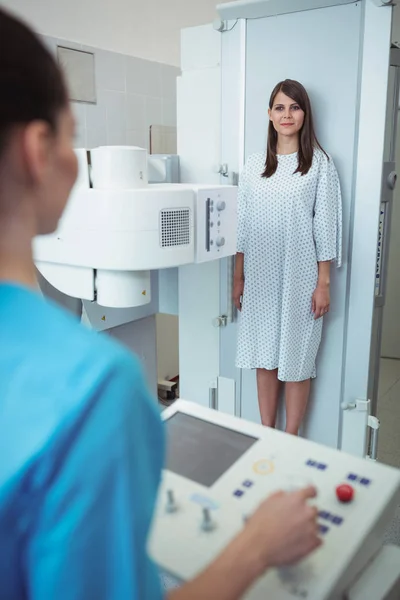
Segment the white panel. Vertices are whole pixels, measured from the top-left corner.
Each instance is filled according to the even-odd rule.
[[[222,36],[222,111],[221,124],[222,130],[221,153],[221,162],[228,164],[229,171],[239,173],[244,163],[244,129],[245,107],[245,73],[246,47],[246,23],[242,21],[233,27],[229,23],[230,31],[224,32]],[[220,374],[236,380],[236,414],[240,415],[241,371],[235,367],[237,326],[234,322],[221,329]],[[220,314],[227,314],[227,305],[232,293],[231,284],[228,280],[228,262],[224,260],[221,264],[221,275],[220,279],[221,299]],[[257,421],[258,413],[257,402],[252,417]],[[256,400],[256,394],[249,395],[250,402]],[[225,178],[220,177],[223,184]]]
[[[68,48],[58,47],[58,56],[59,62],[63,69],[67,81],[70,99],[74,101],[96,103],[95,73],[94,60],[94,54]]]
[[[370,1],[365,6],[365,28],[362,70],[357,179],[356,183],[352,253],[352,264],[350,286],[345,373],[344,402],[354,402],[357,398],[365,399],[367,394],[372,322],[375,286],[376,254],[381,193],[382,162],[384,155],[384,138],[385,130],[391,26],[391,9],[374,6]],[[345,410],[343,420],[351,419],[351,413]],[[342,447],[346,450],[346,440],[343,438]]]
[[[193,70],[184,71],[182,77],[178,79],[178,153],[180,157],[181,175],[181,183],[192,182],[210,184],[219,182],[219,175],[213,171],[213,167],[220,162],[220,94],[221,80],[219,64],[221,36],[207,27],[202,27],[183,32],[182,63]],[[191,265],[179,268],[179,340],[180,362],[180,396],[184,395],[201,404],[208,405],[210,381],[217,379],[219,372],[219,330],[212,326],[212,320],[219,316],[220,297],[219,293],[220,261],[212,261],[207,263]],[[202,61],[203,54],[207,60]]]
[[[229,414],[233,416],[235,415],[235,380],[222,377],[218,377],[218,401],[217,406],[218,410],[224,413]]]
[[[208,263],[183,266],[179,268],[179,343],[180,365],[180,396],[185,397],[190,397],[193,402],[208,406],[210,381],[217,378],[219,371],[219,329],[213,327],[212,322],[219,314],[219,261],[212,261]]]
[[[399,316],[400,298],[400,271],[399,267],[400,261],[400,185],[398,184],[394,193],[392,218],[391,222],[388,271],[387,279],[386,303],[383,313],[382,347],[381,354],[385,357],[400,359],[400,320]],[[397,132],[397,156],[396,165],[398,174],[400,170],[400,120],[399,120]]]
[[[219,183],[219,175],[214,171],[220,160],[220,122],[221,110],[220,97],[221,81],[220,66],[211,69],[197,70],[184,72],[182,77],[178,79],[178,153],[181,158],[181,183],[188,183],[199,182],[204,183]]]
[[[178,315],[178,268],[171,269],[163,269],[158,272],[159,286],[159,312],[174,315]]]
[[[246,155],[259,151],[265,151],[268,120],[267,110],[270,93],[278,81],[287,78],[300,80],[310,93],[315,116],[317,132],[321,142],[328,152],[332,154],[340,176],[342,186],[344,215],[344,241],[343,254],[346,264],[338,271],[332,266],[332,307],[330,315],[325,319],[323,340],[318,359],[318,376],[312,387],[312,399],[305,434],[311,439],[334,446],[338,445],[342,369],[346,303],[347,265],[353,174],[355,162],[354,141],[356,135],[359,50],[362,11],[360,3],[251,21],[247,24],[246,107]],[[256,401],[251,396],[254,392],[254,383],[249,392],[242,386],[242,402],[251,404],[251,411],[255,411]],[[266,58],[275,52],[279,46],[279,60],[269,61],[266,69]],[[283,30],[285,34],[285,44],[281,44]],[[343,102],[343,90],[346,90],[346,103]]]
[[[212,68],[219,66],[220,62],[220,54],[221,34],[215,31],[211,25],[205,25],[203,26],[183,29],[181,33],[181,41],[182,71],[195,69]]]
[[[359,0],[238,0],[236,1],[218,5],[217,9],[222,19],[233,19],[242,18],[249,19],[262,18],[297,12],[305,11],[338,5],[348,4],[357,2]]]

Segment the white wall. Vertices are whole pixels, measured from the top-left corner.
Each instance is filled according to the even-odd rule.
[[[157,358],[157,364],[158,380],[170,380],[179,375],[179,320],[177,316],[160,313],[156,315]]]
[[[212,22],[217,15],[215,9],[218,0],[0,0],[0,5],[14,11],[28,21],[40,33],[126,54],[176,66],[180,66],[180,30],[185,27]]]

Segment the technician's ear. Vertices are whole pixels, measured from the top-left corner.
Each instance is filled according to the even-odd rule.
[[[268,111],[268,115],[270,121],[271,119],[271,109],[269,108]]]
[[[51,167],[51,156],[54,139],[54,134],[51,129],[49,124],[44,121],[37,121],[32,122],[25,126],[22,132],[22,148],[25,171],[31,183],[35,185],[40,185],[46,177]]]

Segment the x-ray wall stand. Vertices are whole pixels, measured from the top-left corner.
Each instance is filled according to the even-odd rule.
[[[332,275],[332,310],[324,326],[324,337],[319,356],[317,378],[314,383],[308,419],[303,432],[307,437],[361,456],[366,456],[369,426],[377,427],[368,393],[368,380],[373,317],[377,243],[385,156],[385,132],[389,73],[392,9],[387,2],[343,0],[268,0],[255,2],[251,0],[220,5],[221,23],[187,30],[182,32],[182,75],[178,87],[178,151],[180,155],[182,181],[234,181],[248,155],[266,149],[267,105],[270,92],[277,81],[289,77],[302,81],[311,94],[320,141],[333,156],[341,178],[344,207],[344,266]],[[203,404],[211,402],[221,410],[253,420],[259,420],[254,372],[236,370],[235,365],[237,318],[231,323],[225,318],[229,312],[231,263],[225,262],[179,269],[179,287],[181,395]]]

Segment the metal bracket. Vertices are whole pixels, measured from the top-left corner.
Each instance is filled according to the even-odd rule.
[[[370,460],[377,461],[378,453],[378,441],[380,425],[380,421],[374,416],[370,415],[368,418],[368,425],[371,431],[370,446],[370,454],[366,457],[370,459]]]
[[[226,315],[222,315],[218,317],[217,317],[214,319],[213,319],[212,323],[215,328],[225,327],[227,325],[228,319]]]
[[[210,384],[209,391],[209,407],[212,409],[217,410],[218,408],[218,397],[217,382],[213,380]]]
[[[227,30],[228,26],[228,22],[225,20],[216,19],[213,23],[213,29],[218,32],[222,33]]]

